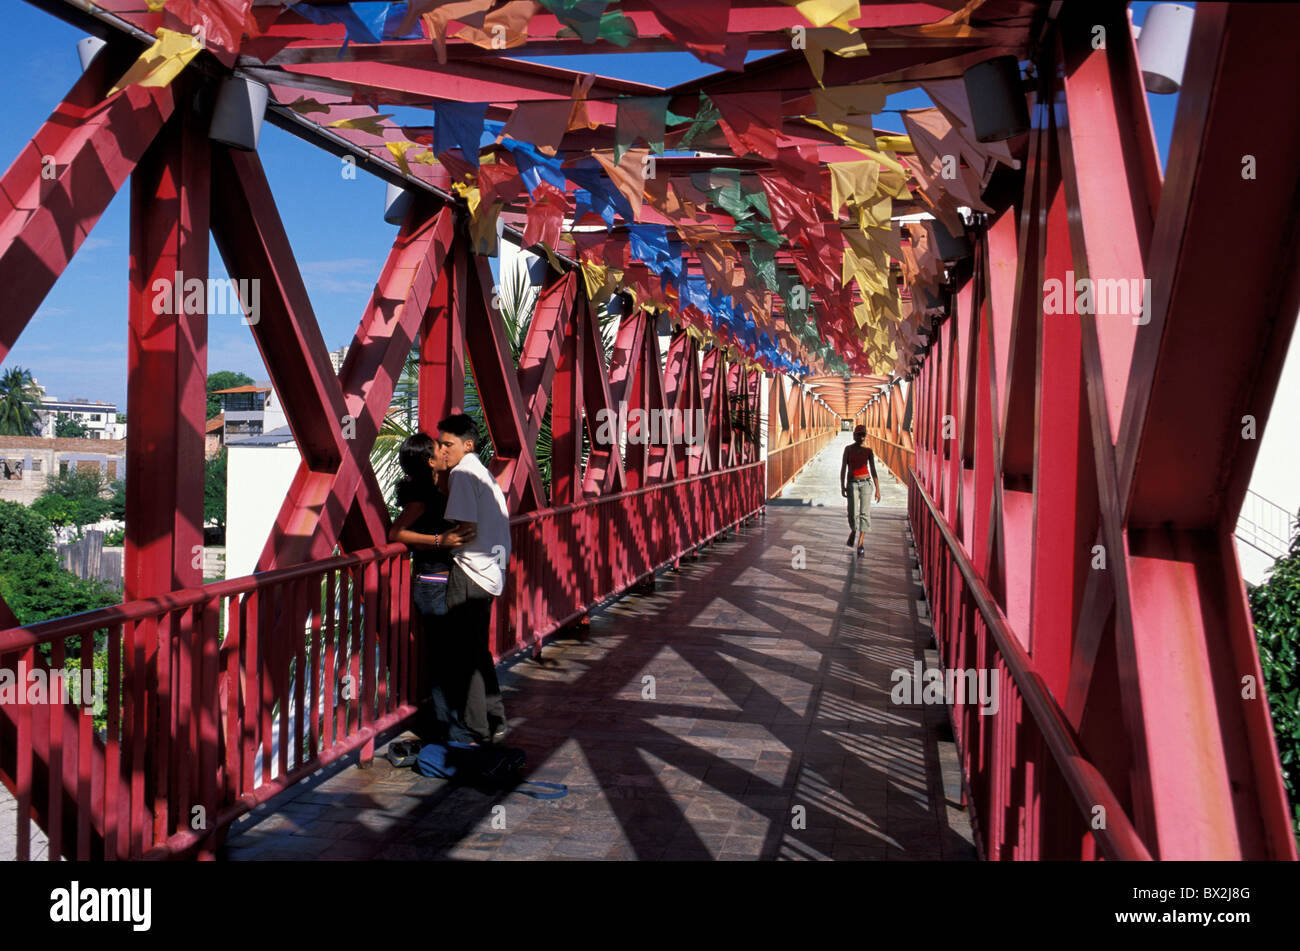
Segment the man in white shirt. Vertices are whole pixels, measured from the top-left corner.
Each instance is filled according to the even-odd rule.
[[[503,592],[511,547],[508,510],[503,492],[476,455],[477,429],[472,417],[458,413],[439,422],[438,449],[442,464],[450,471],[445,519],[458,522],[458,529],[474,532],[471,541],[454,549],[447,591],[448,620],[445,636],[452,639],[447,656],[448,670],[440,676],[453,721],[449,726],[450,740],[468,743],[501,743],[507,731],[506,718],[489,643],[489,634],[492,600]]]

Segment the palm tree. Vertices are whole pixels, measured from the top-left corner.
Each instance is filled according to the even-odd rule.
[[[14,367],[5,372],[0,378],[0,435],[38,435],[40,430],[38,411],[40,404],[40,393],[29,369]]]

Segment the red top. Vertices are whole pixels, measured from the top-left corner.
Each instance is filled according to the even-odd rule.
[[[850,467],[851,478],[856,480],[871,477],[870,464],[873,454],[871,449],[864,446],[852,445],[846,448],[846,460]]]

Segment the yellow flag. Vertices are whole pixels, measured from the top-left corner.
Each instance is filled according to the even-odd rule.
[[[417,144],[409,141],[390,141],[385,144],[393,156],[402,171],[406,175],[411,175],[411,170],[406,157],[406,152]]]
[[[797,10],[816,27],[834,26],[847,31],[854,29],[849,24],[853,21],[859,19],[861,14],[858,0],[785,0],[795,5]]]
[[[149,87],[167,87],[203,47],[196,36],[161,28],[156,33],[157,41],[139,57],[126,73],[108,93],[109,97],[133,85]]]
[[[564,273],[564,268],[552,248],[544,242],[541,242],[541,246],[549,262],[550,266],[554,268],[557,273]]]
[[[915,153],[910,137],[902,135],[883,135],[877,137],[877,143],[879,148],[889,151]]]
[[[385,134],[386,127],[382,124],[384,120],[391,118],[393,114],[380,114],[371,116],[365,116],[352,119],[337,120],[328,124],[328,128],[342,128],[363,131],[381,138]]]
[[[881,167],[876,161],[865,160],[856,162],[829,163],[828,167],[831,173],[832,189],[832,213],[837,216],[845,201],[855,206],[862,204],[875,195]]]
[[[472,212],[469,231],[474,248],[474,253],[489,257],[497,255],[497,220],[504,206],[502,201],[493,202],[490,207],[484,208],[481,201],[476,194],[474,204],[478,212]]]
[[[868,153],[876,149],[878,142],[869,117],[865,117],[865,121],[854,118],[845,118],[827,122],[815,116],[805,116],[807,121],[839,137],[846,145]]]
[[[845,86],[835,86],[812,90],[816,113],[824,120],[830,122],[837,121],[848,116],[873,115],[881,112],[885,108],[888,92],[886,87],[876,84],[861,84]]]

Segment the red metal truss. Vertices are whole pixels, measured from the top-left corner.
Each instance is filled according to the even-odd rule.
[[[114,43],[96,58],[0,179],[0,278],[6,289],[6,306],[0,317],[0,362],[4,358],[63,270],[174,109],[174,89],[132,86],[105,100],[105,95],[134,58],[128,47]]]
[[[1274,109],[1295,108],[1300,76],[1281,39],[1300,25],[1252,7],[1199,8],[1176,125],[1169,182],[1161,182],[1142,111],[1141,76],[1131,39],[1108,51],[1092,50],[1080,21],[1064,18],[1038,69],[1046,84],[1034,116],[1023,201],[989,220],[981,232],[972,271],[916,380],[916,457],[912,523],[945,666],[996,668],[1004,688],[1000,714],[983,718],[970,706],[954,708],[954,726],[987,857],[1295,858],[1245,593],[1231,536],[1258,442],[1242,436],[1243,416],[1264,425],[1300,303],[1293,233],[1296,133],[1275,127]],[[1131,313],[1044,313],[1048,282],[1067,278],[1150,282]],[[1243,148],[1228,129],[1269,130],[1251,142],[1249,153],[1281,172],[1262,189],[1241,174]],[[1223,243],[1217,207],[1251,207],[1253,241]],[[1114,36],[1130,37],[1122,8],[1086,14]],[[1261,64],[1272,79],[1267,103],[1257,96]]]

